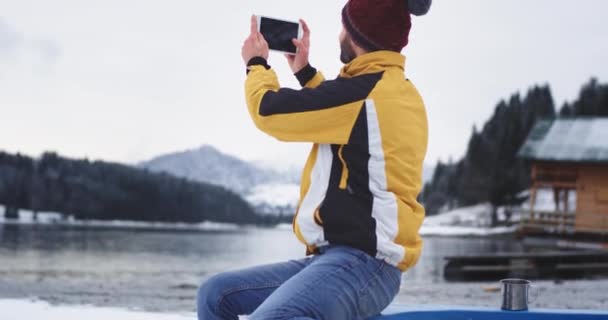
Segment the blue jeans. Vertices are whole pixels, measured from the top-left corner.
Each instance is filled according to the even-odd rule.
[[[389,305],[399,291],[402,273],[399,269],[371,256],[364,252],[347,246],[330,245],[322,248],[320,254],[302,259],[273,264],[258,266],[237,271],[224,272],[212,277],[202,284],[198,292],[198,320],[237,320],[239,315],[249,315],[247,319],[255,320],[262,319],[319,319],[344,320],[367,319],[378,314]]]

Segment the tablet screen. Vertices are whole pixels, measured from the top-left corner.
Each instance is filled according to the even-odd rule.
[[[260,31],[268,43],[270,49],[288,52],[292,53],[296,53],[296,48],[291,39],[297,39],[298,37],[299,24],[265,17],[260,17]]]

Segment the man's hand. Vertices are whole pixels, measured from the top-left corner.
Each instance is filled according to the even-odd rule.
[[[251,27],[250,34],[243,44],[242,49],[242,57],[246,65],[252,58],[257,57],[261,57],[268,60],[269,50],[268,44],[262,34],[258,31],[257,20],[256,16],[252,15],[251,20]]]
[[[300,23],[302,24],[303,32],[303,36],[301,40],[295,39],[292,40],[297,49],[297,53],[294,55],[286,54],[287,61],[291,69],[294,74],[298,72],[302,69],[309,64],[310,35],[310,31],[305,21],[300,18]]]

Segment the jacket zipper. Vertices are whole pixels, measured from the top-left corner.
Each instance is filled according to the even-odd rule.
[[[345,161],[342,153],[343,151],[344,145],[341,145],[339,149],[338,154],[340,160],[342,164],[342,172],[340,181],[339,185],[339,189],[343,190],[347,189],[348,184],[347,184],[349,173],[348,167],[346,161]]]

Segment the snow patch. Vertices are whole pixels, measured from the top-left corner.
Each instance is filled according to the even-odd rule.
[[[517,226],[508,226],[490,227],[492,206],[487,203],[472,206],[460,208],[447,212],[438,215],[426,217],[419,231],[420,235],[425,236],[487,236],[505,234],[516,232]],[[497,209],[498,219],[503,221],[505,218],[506,208],[501,207]],[[520,216],[513,214],[510,221],[517,221]]]
[[[38,219],[34,219],[34,215],[32,211],[23,209],[19,210],[19,219],[5,219],[4,214],[4,206],[0,205],[0,223],[5,224],[30,224],[80,226],[117,228],[146,229],[196,230],[211,231],[234,230],[241,228],[241,226],[231,223],[226,223],[206,221],[199,223],[180,223],[158,222],[127,221],[125,220],[76,220],[70,217],[64,219],[62,214],[54,212],[38,212]]]
[[[33,211],[29,210],[19,209],[19,220],[6,220],[4,215],[5,211],[5,206],[0,205],[0,223],[7,222],[16,222],[25,224],[42,223],[53,223],[58,222],[62,220],[62,214],[55,212],[39,211],[36,219],[35,220]]]
[[[490,204],[485,203],[473,206],[460,208],[433,216],[429,216],[425,218],[423,225],[427,227],[434,226],[454,226],[477,227],[481,227],[482,221],[488,219],[491,208]]]
[[[487,236],[512,233],[516,231],[517,225],[508,226],[490,227],[492,207],[488,202],[481,204],[460,208],[433,216],[426,217],[420,230],[420,235],[463,236]],[[565,211],[563,204],[565,193],[561,192],[559,204],[556,207],[553,190],[549,188],[542,188],[537,190],[534,208],[537,211]],[[517,198],[529,198],[519,207],[497,207],[497,217],[498,221],[506,221],[508,215],[510,223],[515,224],[520,221],[521,210],[525,211],[529,210],[531,205],[529,189],[518,194]],[[577,199],[576,191],[570,190],[568,196],[568,211],[575,212]]]
[[[90,306],[53,306],[46,302],[40,301],[14,300],[0,300],[0,319],[7,320],[32,319],[59,320],[80,320],[84,319],[93,320],[105,320],[109,319],[116,320],[190,320],[196,317],[194,314],[170,314],[143,312],[133,311],[114,308],[102,308]]]
[[[423,225],[419,231],[419,234],[422,236],[467,236],[488,236],[514,233],[517,230],[517,226],[505,227],[484,228],[474,227],[446,226],[427,226]]]

